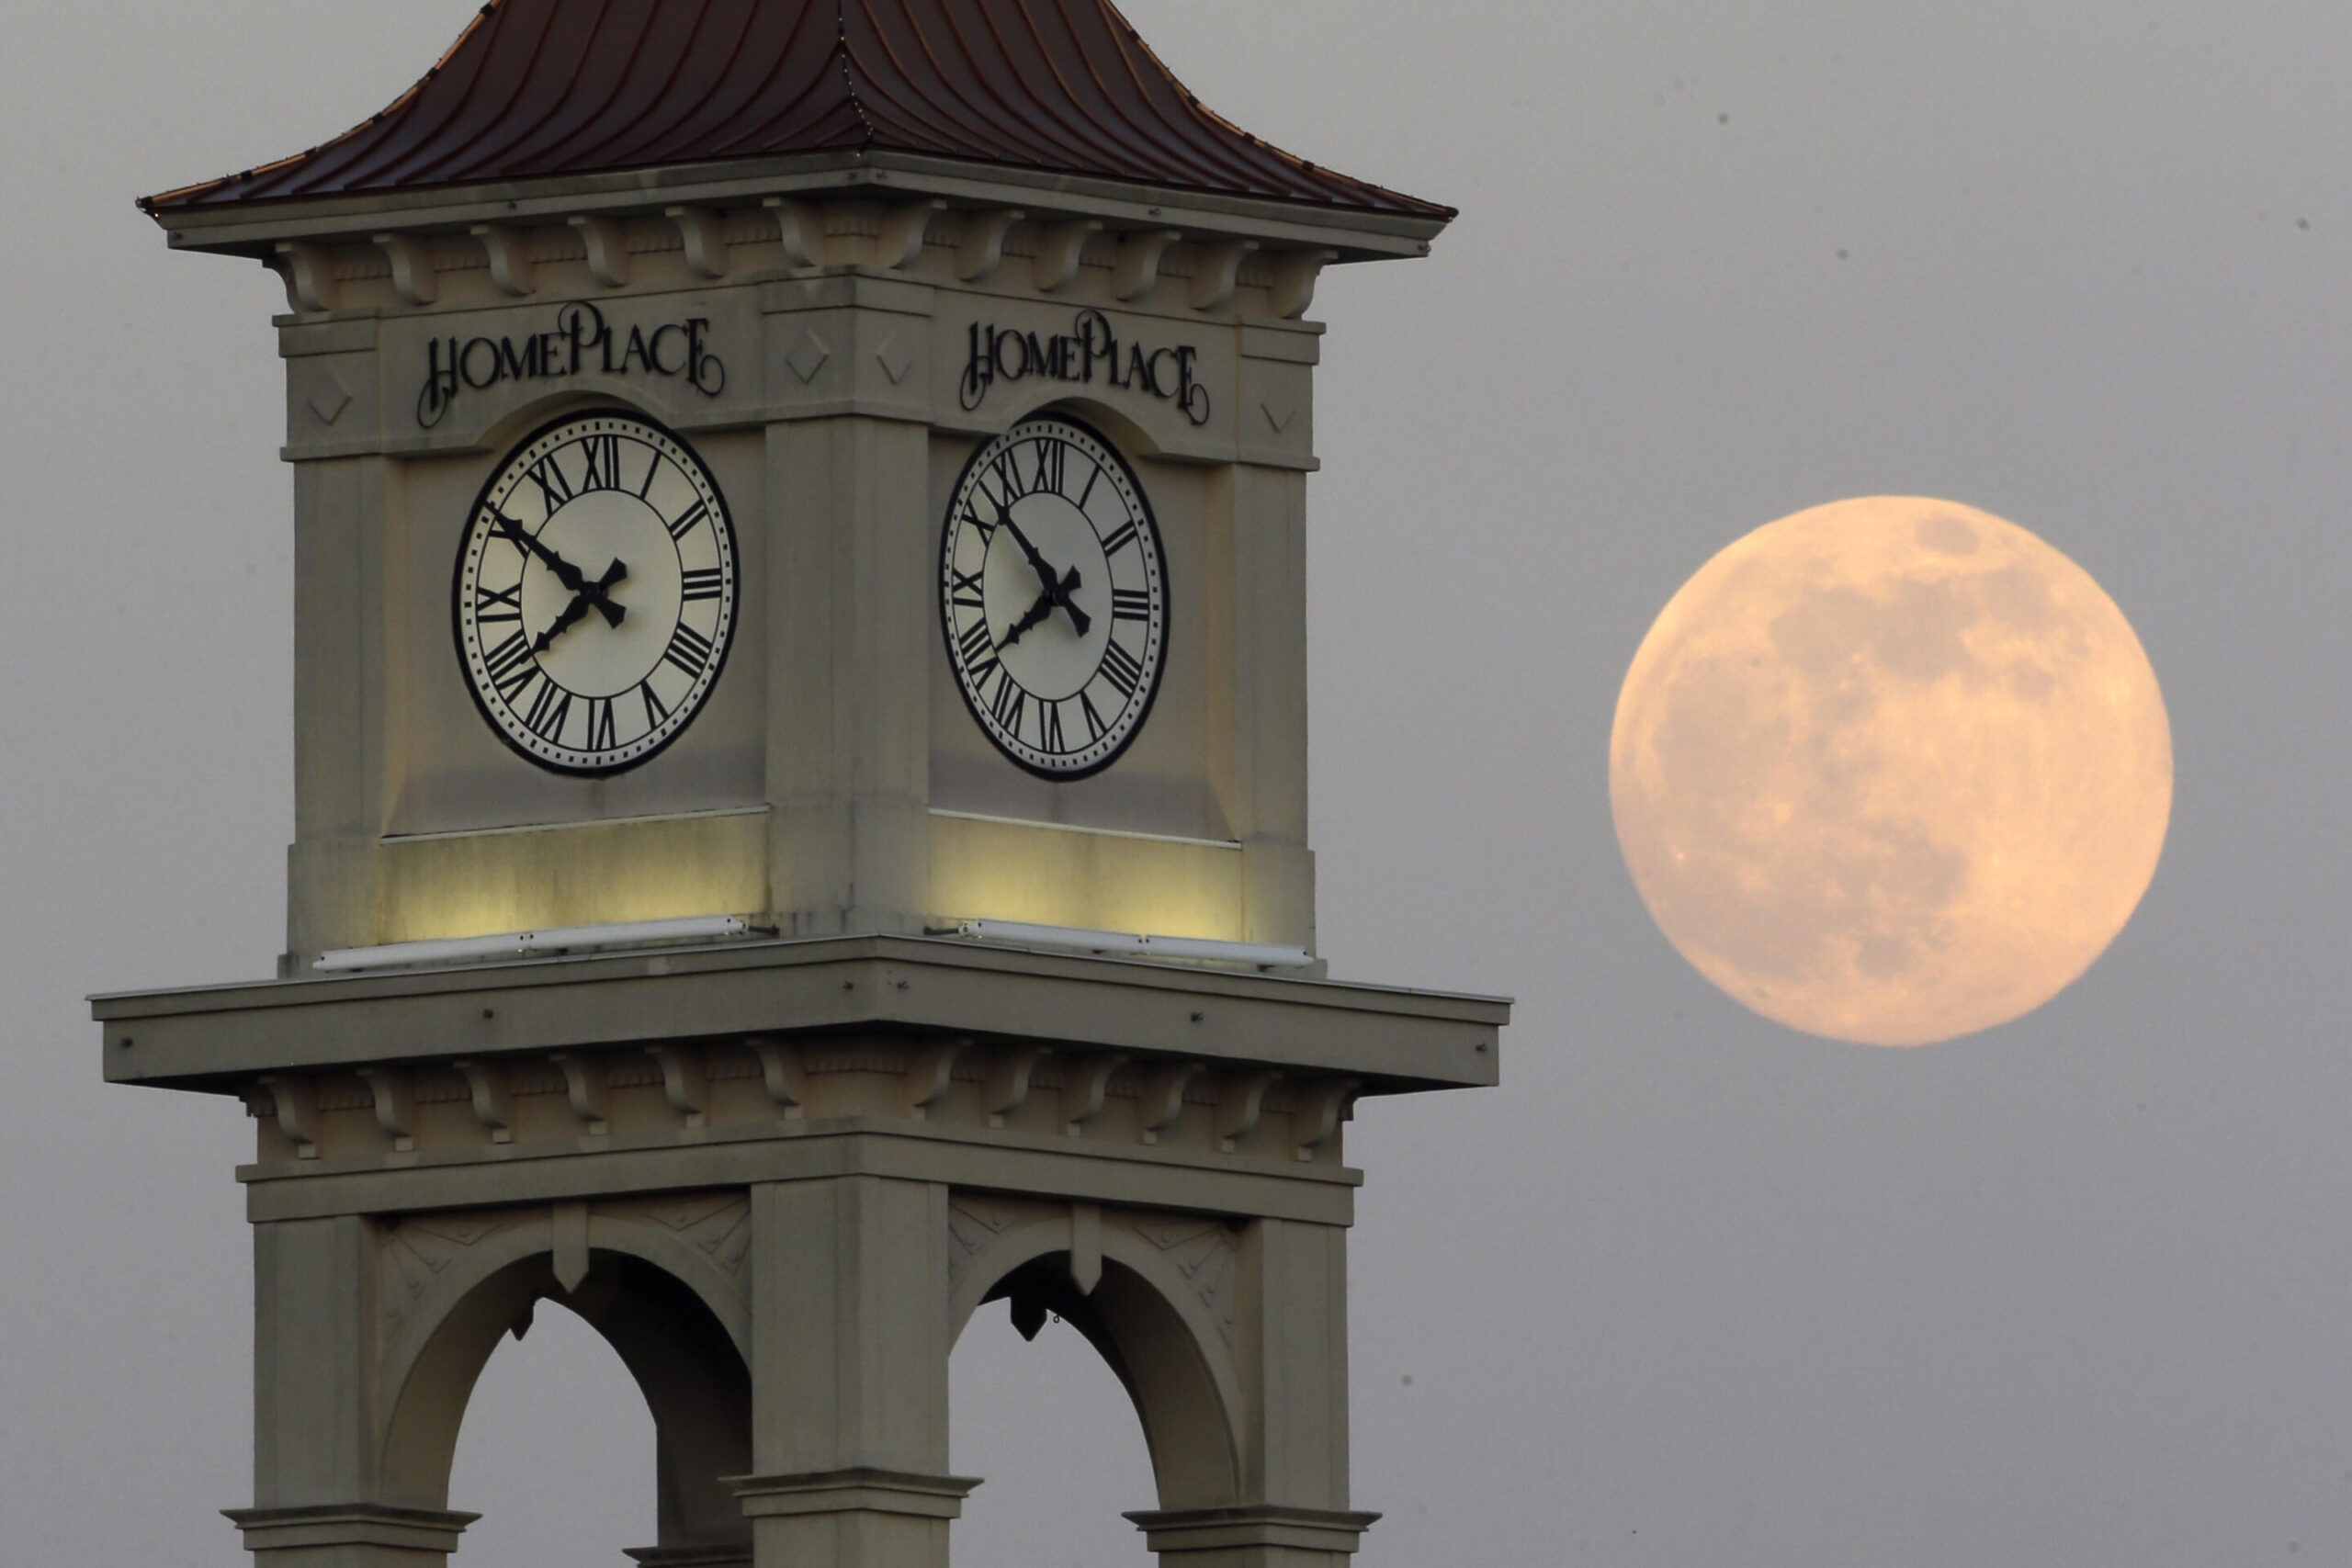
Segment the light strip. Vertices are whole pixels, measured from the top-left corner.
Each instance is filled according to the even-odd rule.
[[[314,969],[334,972],[425,964],[457,963],[571,950],[725,938],[743,935],[752,930],[748,922],[737,917],[707,916],[528,931],[464,938],[428,940],[325,952],[311,963]]]
[[[1020,922],[984,919],[963,922],[955,928],[957,934],[976,940],[1067,951],[1250,964],[1262,968],[1294,968],[1312,965],[1316,961],[1303,947],[1102,931]]]

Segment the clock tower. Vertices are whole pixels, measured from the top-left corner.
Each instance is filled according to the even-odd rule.
[[[1495,1082],[1501,1003],[1329,982],[1317,954],[1307,825],[1304,544],[1319,327],[1303,319],[1324,266],[1421,254],[1453,213],[1279,152],[1202,107],[1105,0],[492,0],[432,71],[380,115],[308,152],[144,201],[175,247],[256,259],[279,274],[295,541],[296,802],[285,947],[274,983],[99,998],[109,1078],[241,1097],[255,1118],[256,1499],[232,1516],[269,1568],[425,1568],[457,1548],[447,1468],[472,1382],[498,1337],[552,1300],[597,1325],[637,1375],[660,1432],[661,1538],[644,1563],[939,1565],[968,1479],[946,1475],[945,1355],[981,1302],[1069,1317],[1120,1371],[1149,1438],[1160,1507],[1134,1516],[1164,1562],[1199,1568],[1341,1562],[1368,1522],[1346,1494],[1344,1242],[1356,1184],[1340,1134],[1357,1097]]]

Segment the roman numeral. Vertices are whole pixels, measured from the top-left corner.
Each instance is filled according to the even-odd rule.
[[[998,669],[999,661],[994,655],[994,645],[985,617],[974,621],[957,638],[957,648],[970,682],[976,690],[984,687],[989,674]]]
[[[1131,519],[1112,535],[1101,541],[1106,558],[1113,556],[1134,543],[1136,537],[1136,526]]]
[[[1123,698],[1131,698],[1138,685],[1142,671],[1139,661],[1114,638],[1106,644],[1100,672],[1119,691]]]
[[[1048,752],[1062,753],[1068,750],[1058,702],[1041,700],[1039,710],[1041,728],[1041,748]]]
[[[612,699],[605,697],[591,697],[586,700],[586,733],[585,749],[591,751],[609,750],[617,748],[616,730]]]
[[[564,723],[568,717],[571,698],[569,691],[550,680],[542,683],[525,716],[525,726],[542,739],[559,744]]]
[[[484,665],[495,690],[510,704],[538,672],[528,641],[518,628],[495,647],[483,654]]]
[[[1083,490],[1076,503],[1079,509],[1083,512],[1092,490],[1102,476],[1102,470],[1101,465],[1095,464]]]
[[[583,452],[584,471],[580,488],[582,492],[619,488],[620,441],[616,434],[583,436],[577,444]]]
[[[573,498],[573,488],[556,461],[554,454],[550,454],[527,470],[527,476],[539,489],[546,512],[550,514]]]
[[[667,522],[665,525],[673,541],[679,540],[707,521],[708,514],[707,503],[698,501],[677,517]]]
[[[954,605],[977,609],[984,609],[983,592],[980,570],[966,573],[956,571],[951,567],[950,604]]]
[[[1063,489],[1068,448],[1062,442],[1041,437],[1035,442],[1036,460],[1032,490],[1060,494]]]
[[[683,624],[676,626],[663,657],[664,660],[677,667],[692,680],[698,680],[708,664],[713,649],[713,644],[695,629]]]
[[[976,506],[972,502],[967,502],[962,523],[978,532],[984,547],[992,543],[993,535],[1001,519],[1001,509],[998,522],[990,522],[980,517]]]
[[[1019,739],[1021,720],[1025,708],[1027,693],[1007,675],[1000,681],[990,703],[991,714],[1001,728],[1015,739]]]
[[[1150,617],[1150,596],[1145,590],[1114,589],[1113,592],[1113,615],[1114,619],[1125,620],[1148,621]]]
[[[662,704],[652,689],[649,679],[639,685],[638,692],[643,705],[648,733],[654,730],[669,716],[669,709]]]
[[[519,622],[521,615],[520,595],[522,584],[518,581],[514,587],[504,590],[489,590],[478,584],[475,592],[474,615],[477,623]]]
[[[688,602],[720,598],[723,592],[723,570],[718,568],[699,568],[685,570],[682,575],[682,598]]]
[[[1108,728],[1084,691],[1077,694],[1088,729],[1090,744],[1100,739]]]
[[[1001,512],[1027,492],[1022,480],[1014,449],[1009,448],[990,463],[990,471],[997,479],[1001,495],[999,504]]]

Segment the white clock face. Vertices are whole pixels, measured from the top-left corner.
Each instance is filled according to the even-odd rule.
[[[1091,430],[1063,418],[1039,417],[1023,422],[976,452],[957,483],[944,525],[939,591],[947,657],[973,716],[1001,752],[1032,773],[1060,780],[1082,777],[1108,766],[1136,736],[1152,705],[1164,661],[1168,622],[1165,556],[1150,509],[1125,460]]]
[[[458,656],[481,713],[508,745],[541,767],[568,773],[605,775],[654,756],[693,720],[718,678],[730,642],[737,596],[735,539],[723,498],[705,465],[678,436],[639,415],[611,411],[568,416],[528,436],[502,464],[476,502],[460,545],[453,591]]]

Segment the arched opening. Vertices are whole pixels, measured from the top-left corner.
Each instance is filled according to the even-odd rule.
[[[953,1527],[951,1559],[956,1568],[1101,1568],[1149,1562],[1141,1537],[1121,1513],[1155,1506],[1150,1457],[1128,1395],[1119,1380],[1070,1322],[1049,1314],[1030,1337],[1017,1330],[1001,1299],[975,1312],[950,1360],[951,1472],[985,1478]]]
[[[548,1253],[534,1253],[506,1263],[475,1283],[441,1314],[397,1392],[382,1459],[388,1495],[426,1508],[446,1506],[458,1438],[485,1366],[503,1336],[536,1324],[548,1302],[567,1308],[616,1352],[652,1421],[653,1540],[600,1543],[599,1551],[653,1544],[680,1561],[719,1562],[738,1544],[749,1561],[749,1525],[721,1478],[746,1473],[750,1468],[751,1397],[749,1377],[734,1337],[696,1292],[664,1269],[630,1254],[595,1249],[577,1287],[567,1292],[558,1280]],[[560,1465],[563,1438],[556,1438],[546,1462]],[[535,1543],[535,1559],[546,1561],[545,1543]]]
[[[951,1443],[956,1469],[989,1482],[969,1502],[956,1533],[958,1561],[974,1565],[1148,1561],[1142,1539],[1119,1514],[1128,1509],[1213,1506],[1234,1500],[1239,1481],[1227,1387],[1212,1365],[1211,1330],[1149,1271],[1150,1258],[1106,1235],[1092,1290],[1082,1290],[1073,1274],[1066,1224],[1024,1227],[1001,1238],[959,1303],[958,1353],[951,1361]],[[1070,1364],[1080,1341],[1095,1353]]]
[[[599,1335],[578,1315],[541,1302],[525,1338],[501,1343],[474,1387],[459,1435],[449,1488],[452,1505],[482,1514],[465,1533],[456,1562],[465,1568],[540,1568],[555,1562],[620,1563],[619,1549],[656,1540],[655,1439],[650,1413],[627,1369]]]

